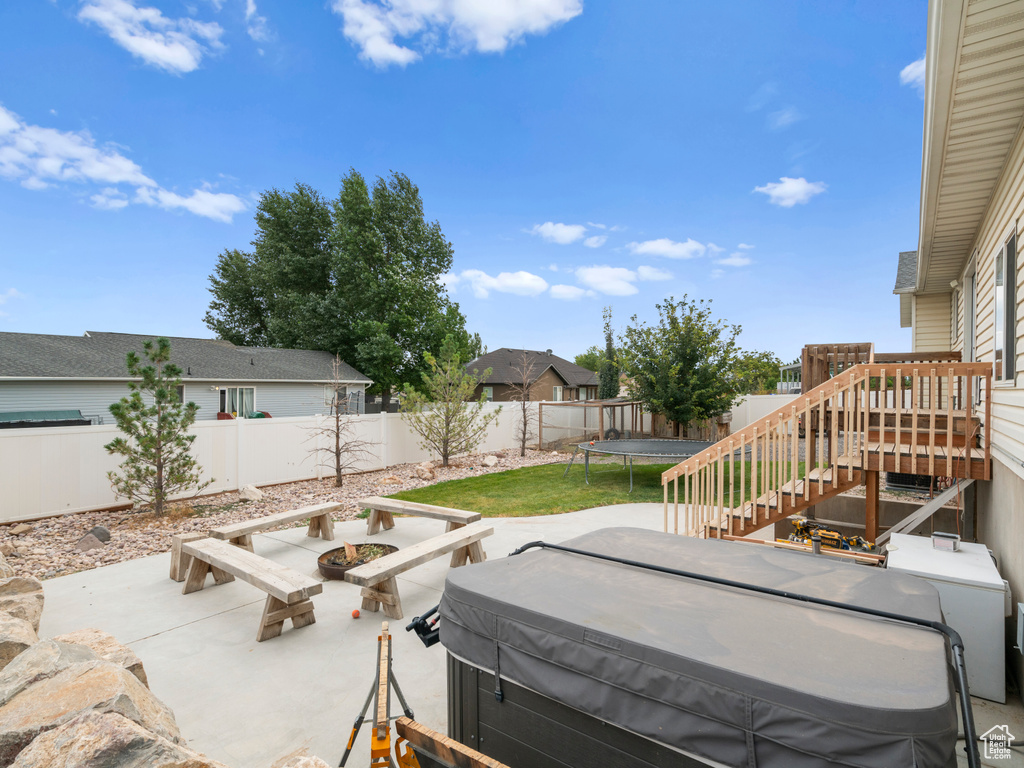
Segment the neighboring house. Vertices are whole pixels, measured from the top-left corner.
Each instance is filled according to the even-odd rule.
[[[534,401],[570,401],[596,399],[598,386],[597,374],[574,363],[554,355],[551,350],[542,351],[502,348],[479,357],[467,364],[467,370],[483,373],[487,368],[492,371],[477,387],[475,397],[485,396],[487,400],[506,401],[513,399],[513,386],[524,382],[524,371],[528,371],[530,379],[533,383],[529,398]]]
[[[929,8],[919,237],[917,250],[900,254],[895,293],[900,294],[901,326],[912,328],[913,352],[954,350],[965,360],[991,364],[991,481],[980,482],[977,497],[977,538],[994,551],[1002,575],[1010,582],[1015,604],[1024,594],[1024,407],[1024,272],[1018,252],[1018,228],[1024,209],[1024,2],[996,2],[988,0],[932,0]],[[1023,671],[1020,650],[1010,652],[1019,681]],[[974,400],[981,401],[985,394],[976,391]]]
[[[143,357],[143,343],[155,337],[129,334],[89,332],[82,336],[67,336],[0,332],[0,427],[72,425],[76,423],[114,423],[108,407],[128,394],[126,356],[133,349]],[[333,394],[332,355],[325,352],[273,348],[239,347],[222,340],[183,338],[171,338],[171,361],[183,370],[181,399],[199,405],[198,420],[218,419],[218,413],[245,415],[259,411],[275,417],[311,415],[328,412]],[[346,364],[341,365],[341,387],[352,411],[363,412],[364,389],[373,382]]]

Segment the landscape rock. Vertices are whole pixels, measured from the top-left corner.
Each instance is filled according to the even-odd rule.
[[[378,481],[382,484],[401,484],[405,481],[393,475],[385,476]]]
[[[105,546],[105,542],[90,533],[82,537],[77,543],[75,548],[80,552],[84,552]]]
[[[33,526],[23,523],[15,525],[9,532],[13,535],[20,535],[31,532],[35,529]]]
[[[38,632],[44,601],[44,596],[41,582],[32,576],[24,577],[14,576],[0,579],[0,611],[30,622],[35,632]]]
[[[424,462],[415,466],[414,471],[414,475],[421,480],[431,480],[435,478],[434,466],[432,462]]]
[[[498,463],[498,458],[493,455],[485,455],[481,461],[481,465],[487,467],[495,467]]]
[[[262,501],[264,497],[264,493],[259,489],[253,485],[245,485],[239,492],[239,499],[243,501],[252,502]]]
[[[6,543],[6,542],[0,545],[0,553],[6,557],[11,555],[15,550],[14,544]]]
[[[98,657],[122,667],[132,674],[144,685],[148,688],[148,679],[141,659],[128,647],[122,644],[111,634],[95,628],[85,628],[53,638],[57,642],[83,646],[94,652]]]
[[[113,713],[86,712],[54,729],[43,733],[33,740],[17,757],[12,765],[16,768],[48,768],[53,765],[67,768],[226,768],[222,764],[152,733],[124,716]]]
[[[92,649],[83,645],[75,645],[53,640],[44,640],[35,643],[22,652],[0,671],[0,707],[30,686],[41,680],[51,677],[74,665],[89,664],[94,665],[102,660]]]
[[[280,759],[273,764],[270,768],[332,768],[326,762],[315,756],[309,755],[307,748],[300,748],[294,752]]]
[[[8,665],[21,653],[38,641],[38,635],[31,622],[5,613],[0,613],[0,671]]]
[[[110,541],[111,537],[110,531],[105,526],[96,526],[88,531],[87,535],[92,535],[105,544]]]
[[[0,578],[7,578],[12,577],[16,574],[13,568],[6,560],[6,555],[11,553],[6,553],[0,552]]]
[[[63,725],[90,710],[100,713],[111,712],[122,715],[154,733],[176,743],[182,740],[172,712],[129,672],[109,662],[99,661],[92,664],[75,664],[54,676],[31,685],[0,707],[0,766],[9,766],[22,750],[40,734]]]

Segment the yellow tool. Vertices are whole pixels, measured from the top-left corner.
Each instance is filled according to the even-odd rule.
[[[393,765],[391,758],[391,721],[397,719],[390,714],[390,693],[393,688],[403,709],[404,716],[411,720],[415,717],[408,705],[391,668],[391,637],[388,624],[385,620],[378,641],[378,655],[377,674],[365,703],[356,719],[344,754],[338,768],[344,768],[363,722],[372,722],[370,768],[388,768]],[[407,743],[402,750],[403,739],[399,737],[395,744],[395,762],[402,768],[419,768],[418,760]],[[365,716],[374,701],[374,715],[371,719]]]
[[[812,536],[819,536],[822,546],[842,550],[849,550],[857,548],[872,552],[876,546],[859,536],[846,537],[838,531],[808,519],[802,518],[796,518],[792,520],[794,530],[790,537],[791,542],[809,543]]]

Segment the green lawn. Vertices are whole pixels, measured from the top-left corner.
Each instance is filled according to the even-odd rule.
[[[393,494],[393,498],[480,512],[485,517],[507,517],[555,514],[615,504],[663,501],[661,474],[674,464],[634,465],[634,490],[630,495],[628,470],[623,470],[621,464],[592,464],[589,486],[585,484],[582,464],[574,465],[566,478],[562,478],[565,464],[541,465],[440,483],[425,487]],[[745,497],[750,498],[749,462],[746,466]],[[737,465],[734,497],[738,503],[739,482]]]

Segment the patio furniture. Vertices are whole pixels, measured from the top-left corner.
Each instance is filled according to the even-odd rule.
[[[352,569],[345,574],[345,580],[361,587],[362,610],[377,611],[382,606],[386,616],[393,619],[401,619],[403,615],[396,579],[399,574],[447,553],[453,552],[451,567],[458,567],[468,562],[479,563],[487,559],[479,540],[493,534],[494,529],[481,523],[474,523],[417,543]]]
[[[480,521],[481,513],[375,496],[364,499],[358,503],[371,511],[367,521],[367,535],[374,535],[382,529],[388,530],[394,527],[393,513],[443,520],[447,521],[446,532]]]
[[[172,536],[171,560],[169,576],[173,580],[177,582],[181,582],[185,580],[189,565],[191,561],[191,557],[182,553],[182,544],[186,542],[190,542],[209,537],[209,534],[205,532],[191,532],[193,533],[176,534]]]
[[[334,541],[334,527],[331,513],[342,507],[342,503],[326,503],[299,508],[237,523],[218,527],[211,530],[210,534],[213,538],[226,540],[253,553],[252,534],[302,519],[311,518],[307,534],[311,537],[321,536],[326,541]]]
[[[268,595],[257,633],[257,642],[280,636],[286,619],[291,619],[294,628],[299,628],[315,623],[311,596],[322,592],[323,586],[321,582],[219,539],[208,538],[180,543],[182,553],[191,559],[182,593],[187,594],[204,589],[207,574],[212,573],[217,584],[233,581],[236,577],[264,591]]]

